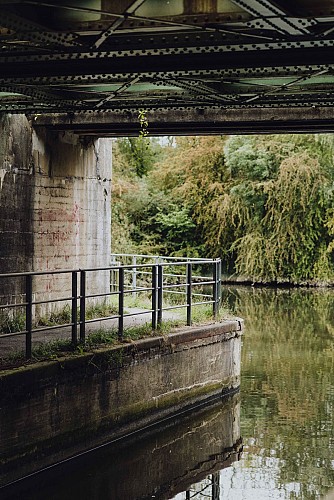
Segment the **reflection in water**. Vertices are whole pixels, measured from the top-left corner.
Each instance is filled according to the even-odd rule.
[[[42,474],[17,486],[0,491],[1,500],[18,498],[28,500],[111,500],[168,499],[178,493],[188,489],[191,484],[213,475],[239,458],[241,449],[240,430],[240,409],[239,394],[226,398],[216,400],[214,404],[188,414],[169,420],[153,432],[148,433],[140,439],[110,445],[73,462],[57,468],[48,474]]]
[[[320,499],[334,484],[334,377],[333,373],[334,359],[334,291],[302,289],[286,290],[230,288],[223,291],[223,298],[236,314],[245,318],[245,332],[242,349],[241,416],[241,432],[244,442],[244,452],[241,462],[221,472],[221,498],[236,499]]]

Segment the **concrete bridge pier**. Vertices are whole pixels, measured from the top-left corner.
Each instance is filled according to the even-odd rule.
[[[51,132],[43,128],[34,129],[33,124],[25,115],[4,115],[0,116],[0,273],[95,267],[109,265],[110,243],[111,202],[110,198],[111,184],[111,139],[101,139],[87,138],[67,132]],[[22,291],[22,280],[0,280],[0,296],[2,302],[17,301]],[[46,299],[49,290],[53,288],[63,292],[70,289],[70,279],[65,283],[55,276],[48,276],[36,282],[37,291]],[[108,277],[106,272],[103,279],[104,287],[108,286]],[[95,275],[96,287],[101,281],[101,276]],[[92,282],[92,294],[94,286]]]

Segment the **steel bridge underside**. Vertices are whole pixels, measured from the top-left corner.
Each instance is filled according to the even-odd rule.
[[[140,114],[148,122],[147,131],[153,135],[190,134],[309,132],[333,132],[334,50],[334,5],[332,0],[217,0],[94,0],[26,1],[0,0],[0,113],[22,113],[30,116],[34,125],[86,135],[107,136],[137,135],[140,128]]]

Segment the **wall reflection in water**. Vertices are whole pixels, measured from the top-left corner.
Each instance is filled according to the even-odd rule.
[[[1,491],[1,499],[25,498],[25,500],[56,499],[122,500],[157,499],[170,499],[176,495],[182,498],[189,498],[191,485],[200,483],[197,489],[209,484],[210,498],[220,498],[212,495],[219,490],[217,483],[218,477],[217,472],[239,459],[241,451],[240,424],[240,408],[239,395],[235,394],[190,414],[177,417],[138,439],[127,440],[117,444],[111,444],[99,450],[49,471],[40,474],[31,479]]]

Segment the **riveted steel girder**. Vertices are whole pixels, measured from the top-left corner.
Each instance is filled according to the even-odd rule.
[[[191,126],[197,130],[196,120],[206,130],[216,129],[210,122],[205,125],[200,116],[210,117],[209,110],[222,114],[233,113],[234,118],[248,110],[261,116],[260,110],[279,112],[283,109],[326,109],[328,126],[328,112],[333,108],[334,82],[334,16],[328,0],[320,0],[316,3],[306,0],[291,2],[284,0],[208,0],[204,2],[184,0],[157,3],[150,0],[87,0],[81,3],[74,0],[45,1],[31,0],[14,1],[0,0],[0,112],[39,114],[68,113],[75,116],[98,116],[102,113],[134,114],[143,109],[161,118],[162,126],[167,131],[166,116],[171,117],[173,112],[187,116],[190,110],[205,109],[204,115],[194,115]],[[292,120],[294,127],[301,126],[301,114]],[[182,130],[190,128],[190,121],[182,129],[181,120],[176,120]],[[96,128],[101,132],[101,123],[96,120]],[[160,130],[156,119],[153,129]],[[281,124],[284,129],[287,122],[285,118]],[[311,123],[320,123],[318,118]]]

